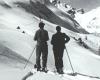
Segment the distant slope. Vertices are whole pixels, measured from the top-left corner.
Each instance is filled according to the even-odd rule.
[[[22,68],[24,67],[26,63],[28,58],[32,52],[33,48],[32,47],[32,43],[30,39],[32,39],[27,35],[17,31],[5,30],[0,29],[0,63],[1,63],[7,66],[11,66],[15,67]]]
[[[34,14],[34,15],[46,20],[51,22],[57,25],[59,25],[66,28],[67,29],[68,29],[75,32],[82,33],[89,33],[82,28],[81,27],[77,22],[68,15],[65,13],[61,11],[50,3],[49,1],[45,1],[44,4],[40,1],[37,1],[33,0],[35,1],[30,1],[30,3],[26,4],[28,3],[19,2],[15,2],[15,4],[16,4],[20,7],[24,8],[26,11],[31,13]]]
[[[13,67],[17,67],[15,68],[19,67],[17,68],[23,68],[24,67],[27,60],[28,59],[26,59],[20,55],[17,54],[17,53],[6,47],[2,44],[1,43],[0,41],[0,66],[2,64],[3,65]]]
[[[81,25],[83,27],[90,33],[96,33],[94,32],[100,33],[100,13],[99,15],[100,11],[100,7],[97,7],[97,8],[90,11],[84,14],[78,14],[77,18],[76,19]]]

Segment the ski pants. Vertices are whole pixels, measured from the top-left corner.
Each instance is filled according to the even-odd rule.
[[[58,48],[54,47],[53,50],[54,54],[55,62],[56,69],[62,69],[63,67],[63,56],[64,48],[58,47],[60,48],[56,47]]]
[[[47,61],[48,53],[48,46],[47,45],[39,46],[37,44],[36,51],[36,62],[37,68],[41,68],[40,58],[42,54],[42,68],[46,68]]]

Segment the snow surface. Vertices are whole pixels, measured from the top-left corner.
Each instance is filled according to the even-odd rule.
[[[8,56],[6,51],[6,57],[3,55],[0,56],[1,63],[0,64],[0,80],[18,80],[22,79],[24,75],[32,69],[32,64],[28,64],[26,68],[27,69],[24,69],[25,63],[26,62],[25,59],[28,59],[32,51],[36,44],[37,43],[33,41],[33,37],[35,32],[38,28],[39,19],[33,15],[29,13],[28,13],[22,9],[17,7],[13,5],[11,5],[12,1],[12,0],[6,0],[6,3],[11,3],[9,4],[13,7],[10,9],[5,8],[2,6],[0,6],[0,10],[3,12],[0,12],[0,47],[0,54],[4,54],[4,52],[2,51],[8,50],[9,53],[13,53],[8,55],[12,55],[12,54],[21,56],[21,58],[13,58]],[[75,40],[71,38],[70,42],[67,44],[66,45],[67,49],[71,59],[71,61],[75,71],[78,72],[89,75],[94,76],[100,76],[100,70],[99,72],[100,64],[100,57],[96,55],[92,52],[90,50],[86,49],[81,46],[77,44]],[[36,75],[32,76],[32,80],[50,80],[71,80],[75,79],[84,80],[97,80],[94,78],[90,78],[82,76],[78,76],[74,78],[72,76],[72,78],[68,76],[66,77],[65,75],[64,79],[58,76],[46,74],[44,73],[36,73]],[[54,60],[53,56],[52,47],[49,39],[48,44],[49,49],[48,62],[48,69],[53,70],[55,69],[54,64]],[[49,31],[50,40],[52,35],[52,34],[56,32],[55,30],[55,26],[57,25],[51,24],[51,23],[44,20],[43,20],[46,24],[45,28]],[[66,52],[65,50],[64,52],[64,58],[63,56],[64,64],[64,70],[67,71],[71,71],[71,69]],[[69,35],[73,36],[77,36],[77,34],[70,32],[67,30],[63,28],[62,27],[62,31]],[[33,55],[30,60],[34,65],[35,63],[35,53],[34,51]],[[22,28],[19,30],[15,29],[19,26]],[[25,34],[21,32],[25,30]],[[21,61],[18,61],[18,59],[21,59]],[[28,79],[30,80],[30,78]],[[14,0],[15,1],[17,0]]]

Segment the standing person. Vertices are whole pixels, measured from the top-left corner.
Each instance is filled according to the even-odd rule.
[[[36,31],[36,33],[34,37],[34,40],[37,41],[36,52],[36,65],[37,71],[41,71],[39,70],[43,71],[45,72],[46,70],[47,61],[48,51],[48,47],[47,42],[49,39],[48,33],[45,29],[44,31],[44,25],[45,25],[42,21],[41,23],[40,21],[39,26],[40,29]],[[42,56],[42,70],[41,69],[40,60],[41,54]]]
[[[70,39],[66,34],[61,32],[61,28],[62,27],[58,26],[56,27],[57,33],[55,33],[52,37],[51,44],[53,45],[53,49],[55,61],[55,65],[58,73],[61,74],[65,73],[63,71],[63,54],[65,47],[65,43],[67,43]]]

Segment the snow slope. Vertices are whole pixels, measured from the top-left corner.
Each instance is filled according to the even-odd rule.
[[[38,2],[35,0],[32,1],[30,1],[30,4],[26,4],[21,2],[16,2],[15,4],[22,8],[23,9],[25,9],[25,11],[29,12],[35,15],[36,16],[37,16],[48,21],[57,25],[59,25],[68,29],[75,32],[85,33],[89,33],[83,29],[78,23],[67,14],[60,10],[49,2],[48,0],[38,0],[40,1]],[[42,2],[44,1],[44,5]]]
[[[100,7],[97,8],[92,10],[84,14],[76,14],[76,19],[80,24],[81,26],[85,28],[88,32],[93,33],[95,32],[100,33],[100,22],[99,24],[100,20],[100,14],[99,16],[100,11]]]
[[[33,41],[33,37],[35,32],[38,28],[39,18],[27,12],[23,9],[10,4],[11,8],[5,8],[4,6],[0,6],[0,10],[2,10],[2,12],[0,12],[0,21],[1,19],[0,26],[0,43],[2,44],[0,48],[0,52],[0,54],[4,54],[4,50],[7,49],[10,54],[11,51],[13,55],[17,55],[21,56],[16,58],[18,58],[18,60],[13,57],[12,60],[7,54],[7,51],[6,54],[8,57],[4,57],[0,56],[0,58],[3,62],[4,61],[7,63],[2,62],[1,64],[0,62],[0,68],[2,69],[0,72],[0,79],[3,80],[18,80],[22,78],[33,66],[29,64],[27,65],[26,69],[21,69],[25,67],[26,58],[27,60],[32,52],[32,51],[35,46],[36,42]],[[71,38],[71,41],[67,44],[66,45],[68,51],[75,71],[78,72],[83,73],[89,75],[95,76],[99,76],[100,74],[99,68],[100,66],[100,57],[94,54],[90,51],[80,46]],[[54,70],[54,60],[53,56],[52,47],[49,39],[48,43],[49,47],[48,64],[48,69],[53,70]],[[44,75],[40,73],[39,74],[37,73],[34,77],[38,78],[36,79],[38,80],[43,79],[49,80],[52,76],[54,80],[56,79],[61,80],[63,80],[59,77],[45,74]],[[52,35],[52,34],[56,32],[55,29],[55,27],[56,25],[44,20],[42,20],[46,23],[46,27],[45,27],[49,32],[50,40]],[[64,63],[64,69],[66,70],[70,70],[71,72],[71,68],[67,57],[66,50],[64,53],[64,59],[63,57]],[[69,35],[77,37],[76,36],[78,35],[64,28],[62,28],[62,31]],[[85,78],[85,80],[96,80],[91,78],[86,77],[78,76],[79,79],[82,80]],[[35,51],[34,53],[30,60],[34,65],[35,63]],[[15,29],[19,26],[22,28],[19,30]],[[21,32],[24,31],[25,31],[25,34]],[[7,48],[3,48],[2,48],[3,46]],[[4,49],[2,52],[1,50],[3,49]],[[39,77],[37,76],[42,75]],[[5,61],[9,61],[7,62]],[[17,61],[17,65],[16,63]],[[49,76],[51,77],[48,77]]]
[[[97,8],[92,10],[84,14],[80,14],[78,13],[76,14],[76,18],[75,18],[80,24],[80,25],[84,28],[89,32],[94,34],[86,35],[88,39],[86,42],[85,40],[86,44],[88,44],[88,47],[89,45],[92,50],[93,51],[97,54],[99,54],[100,40],[100,33],[99,35],[100,31],[100,22],[99,24],[100,20],[100,14],[99,16],[100,11],[100,7]]]

